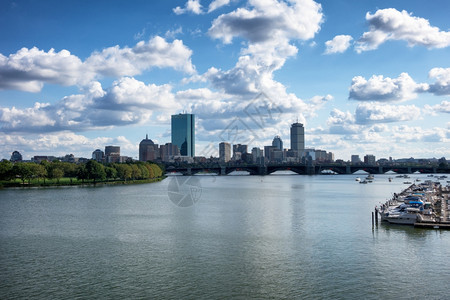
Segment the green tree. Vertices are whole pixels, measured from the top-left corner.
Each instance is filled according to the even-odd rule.
[[[44,178],[44,184],[45,182],[45,178],[47,175],[47,171],[45,167],[43,165],[34,163],[30,163],[29,166],[32,173],[32,175],[31,176],[38,179],[38,183],[40,178]],[[30,184],[30,179],[32,178],[29,178],[29,182]]]
[[[155,174],[153,168],[152,168],[150,163],[146,163],[145,166],[147,168],[149,175],[148,179],[149,178],[155,178]]]
[[[12,172],[14,176],[17,176],[21,178],[23,185],[25,182],[25,180],[29,180],[32,176],[33,174],[29,164],[27,163],[15,163],[12,169]]]
[[[10,180],[12,176],[12,173],[13,163],[5,159],[3,159],[0,163],[0,180]]]
[[[146,169],[145,164],[141,163],[137,164],[137,165],[140,170],[142,175],[141,178],[144,179],[148,179],[149,177],[149,172],[147,168]]]
[[[81,164],[77,166],[77,178],[78,180],[82,180],[82,183],[84,183],[84,180],[88,179],[88,173],[85,164]]]
[[[88,174],[88,178],[94,180],[94,182],[95,184],[97,180],[105,180],[106,178],[106,173],[103,165],[94,160],[91,160],[86,163],[86,169]]]
[[[142,173],[138,166],[135,164],[130,164],[131,170],[132,168],[132,173],[131,177],[134,179],[141,179],[142,175]]]
[[[117,176],[123,180],[125,180],[125,181],[131,178],[132,174],[132,170],[130,166],[127,164],[115,164],[114,167],[116,168],[117,172]]]
[[[110,179],[114,179],[113,180],[117,178],[117,170],[115,168],[111,167],[105,167],[106,178]]]
[[[56,179],[57,181],[57,183],[59,183],[61,178],[64,176],[64,172],[63,169],[62,169],[58,167],[54,168],[53,167],[52,174],[52,178]]]

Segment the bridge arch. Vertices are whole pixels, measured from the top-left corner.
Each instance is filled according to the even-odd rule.
[[[306,170],[303,168],[288,166],[268,166],[267,169],[267,174],[271,174],[277,171],[291,171],[300,175],[306,175]]]

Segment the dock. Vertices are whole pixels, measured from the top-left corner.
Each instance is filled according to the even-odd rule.
[[[393,198],[382,205],[380,209],[375,208],[375,215],[380,214],[381,220],[389,223],[411,225],[417,228],[437,229],[450,230],[450,185],[442,186],[440,182],[427,181],[426,183],[417,184],[413,184],[404,190],[399,194],[394,194]],[[412,212],[414,208],[407,208],[409,211],[407,223],[399,223],[398,210],[399,205],[406,206],[403,203],[408,203],[406,200],[403,202],[403,199],[407,199],[406,197],[413,195],[417,195],[417,191],[423,189],[427,191],[420,196],[418,202],[409,202],[411,203],[420,204],[420,207],[416,206],[416,212]],[[410,207],[410,203],[406,205]],[[378,222],[378,218],[376,218],[377,224]]]

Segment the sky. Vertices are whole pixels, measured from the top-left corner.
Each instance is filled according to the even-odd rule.
[[[279,134],[286,148],[290,147],[290,125],[296,121],[305,124],[305,147],[333,152],[336,159],[350,160],[351,154],[373,154],[378,158],[450,158],[450,2],[446,0],[421,1],[415,0],[361,1],[339,0],[257,0],[101,1],[1,0],[0,6],[0,158],[9,159],[15,149],[27,160],[36,155],[91,157],[93,150],[110,145],[120,146],[122,155],[138,158],[138,144],[147,134],[156,144],[170,143],[170,115],[186,112],[196,115],[196,156],[218,156],[218,144],[222,141],[249,145],[249,149],[271,144],[273,137]]]

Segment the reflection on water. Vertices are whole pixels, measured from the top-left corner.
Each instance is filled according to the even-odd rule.
[[[356,183],[354,175],[327,176],[271,175],[267,176],[198,176],[201,197],[192,206],[180,207],[170,200],[170,178],[155,184],[85,188],[18,189],[0,190],[0,298],[187,298],[373,298],[444,298],[450,271],[445,265],[450,253],[450,236],[448,231],[419,229],[381,224],[372,229],[371,216],[374,207],[405,187],[399,179],[388,183],[388,175],[376,175],[373,183],[365,185]],[[425,280],[423,284],[416,284],[421,277]]]

